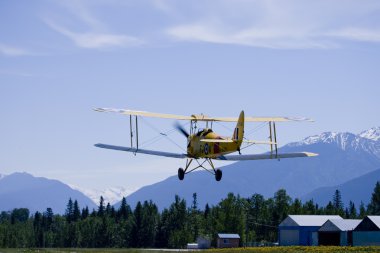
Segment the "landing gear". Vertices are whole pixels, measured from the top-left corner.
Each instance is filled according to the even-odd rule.
[[[222,171],[220,169],[216,169],[215,173],[215,177],[216,181],[220,181],[222,178]]]
[[[219,169],[215,169],[215,168],[210,158],[206,158],[201,162],[197,160],[199,159],[189,158],[191,159],[187,159],[185,169],[181,168],[178,169],[178,177],[181,181],[184,179],[185,175],[199,168],[202,168],[211,174],[215,176],[216,181],[220,181],[222,178],[222,171]],[[198,164],[195,168],[189,169],[190,165],[191,164],[194,159]],[[204,163],[208,162],[212,169],[207,169],[204,164]]]
[[[183,168],[179,168],[178,171],[178,176],[179,180],[183,181],[181,180],[183,180],[185,175],[185,170],[184,172]]]

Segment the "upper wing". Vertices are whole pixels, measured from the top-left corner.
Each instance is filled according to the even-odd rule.
[[[297,121],[301,121],[314,122],[314,120],[308,118],[302,117],[251,117],[247,116],[249,117],[245,117],[245,122],[282,122]],[[239,118],[235,117],[217,117],[212,119],[214,119],[214,121],[231,122],[237,122]]]
[[[131,148],[120,146],[110,145],[106,144],[102,144],[98,143],[98,144],[93,145],[100,148],[102,148],[116,150],[130,152],[135,153],[139,153],[151,155],[161,156],[175,158],[187,158],[187,156],[186,154],[182,154],[166,152],[150,150],[141,149]]]
[[[123,109],[102,108],[101,108],[96,108],[95,111],[102,112],[115,112],[127,115],[141,116],[150,117],[165,118],[169,119],[186,120],[190,120],[194,119],[194,118],[187,116],[178,115],[170,114],[154,113],[143,111],[138,111]]]
[[[93,110],[100,112],[115,112],[127,115],[141,116],[150,117],[164,118],[169,119],[186,120],[207,121],[235,122],[239,121],[237,117],[210,117],[202,114],[187,116],[171,114],[155,113],[143,111],[139,111],[124,109],[100,108],[96,108]],[[300,117],[245,117],[245,122],[276,122],[299,121],[306,121],[313,122],[313,120],[308,118]]]
[[[215,159],[222,160],[238,161],[243,160],[254,160],[273,159],[291,158],[302,157],[311,157],[319,155],[315,153],[305,152],[301,152],[299,153],[286,153],[278,154],[277,156],[273,154],[260,154],[240,155],[229,155],[221,156]]]

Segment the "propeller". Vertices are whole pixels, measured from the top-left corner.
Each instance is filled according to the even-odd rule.
[[[180,132],[187,138],[189,137],[189,133],[184,129],[182,125],[181,125],[177,122],[176,121],[175,128]]]

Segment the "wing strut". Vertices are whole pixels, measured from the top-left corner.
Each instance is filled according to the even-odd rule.
[[[276,126],[274,121],[269,121],[269,132],[270,134],[269,138],[270,140],[271,156],[273,155],[273,144],[274,146],[275,152],[275,158],[278,158],[278,148],[276,132]],[[273,138],[274,140],[274,144],[273,143]]]
[[[131,149],[133,149],[133,144],[135,141],[136,146],[134,154],[136,154],[138,150],[139,146],[138,137],[138,118],[136,114],[134,118],[135,124],[135,126],[133,126],[133,117],[134,116],[130,115],[130,135]],[[135,131],[135,137],[133,133],[133,132]]]
[[[273,152],[273,145],[272,140],[273,142],[272,137],[272,124],[270,123],[272,123],[270,120],[269,124],[269,128],[270,136],[269,137],[270,141],[271,155]]]
[[[278,147],[276,133],[276,126],[274,121],[273,124],[274,136],[275,146],[276,158],[278,158]]]
[[[132,115],[130,115],[130,136],[131,148],[133,148],[133,137],[132,122]]]

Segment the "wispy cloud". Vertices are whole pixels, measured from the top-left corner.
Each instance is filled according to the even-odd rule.
[[[71,39],[78,47],[93,49],[98,49],[114,47],[125,47],[142,45],[145,42],[135,37],[119,34],[100,33],[92,32],[77,33],[55,24],[54,22],[49,21],[45,21],[49,26],[55,30]]]
[[[73,41],[76,46],[83,48],[99,49],[119,47],[132,47],[142,45],[156,45],[162,43],[176,43],[180,41],[226,44],[277,49],[327,49],[343,47],[346,41],[369,42],[380,43],[380,31],[376,30],[380,27],[380,2],[376,0],[346,0],[343,5],[342,1],[326,0],[311,1],[303,0],[285,0],[281,1],[273,0],[221,0],[215,1],[205,0],[198,4],[188,1],[158,0],[144,0],[133,2],[118,0],[108,1],[98,0],[64,1],[57,6],[65,11],[63,16],[56,16],[44,19],[51,28]],[[107,11],[102,10],[107,6]],[[110,17],[115,13],[115,17]]]
[[[6,56],[17,57],[17,56],[21,56],[32,55],[32,53],[27,50],[20,48],[3,44],[0,43],[0,53]]]
[[[327,34],[328,36],[337,37],[343,39],[347,39],[356,41],[373,42],[380,42],[380,29],[374,30],[376,29],[360,28],[355,28],[351,27],[353,28],[347,28],[340,30],[331,32]]]
[[[339,1],[330,1],[322,0],[314,2],[293,0],[283,1],[246,1],[240,0],[232,1],[227,0],[214,2],[212,6],[206,1],[203,7],[196,10],[186,22],[173,25],[164,31],[175,40],[241,45],[246,46],[282,49],[327,48],[336,48],[342,46],[342,39],[347,40],[380,42],[379,33],[374,27],[380,27],[380,19],[376,17],[380,12],[380,2],[368,0],[360,2],[348,0],[343,4]],[[360,29],[350,28],[359,20],[364,27]],[[181,12],[183,6],[177,6],[177,11]]]
[[[70,15],[77,19],[76,27],[84,27],[88,31],[80,32],[71,30],[64,26],[59,24],[51,18],[43,18],[44,22],[51,28],[73,41],[75,45],[81,48],[94,49],[107,49],[115,47],[129,47],[138,46],[144,44],[143,40],[139,38],[121,33],[117,33],[109,32],[106,25],[101,20],[97,19],[90,10],[91,4],[96,4],[96,1],[66,1],[61,3],[66,11],[72,14]]]
[[[314,34],[301,33],[294,31],[286,31],[277,29],[259,28],[254,27],[235,31],[224,31],[220,29],[208,26],[205,24],[197,24],[195,25],[187,25],[174,27],[167,30],[167,33],[177,39],[182,40],[207,42],[223,44],[230,44],[277,49],[289,49],[312,48],[319,48],[324,49],[337,47],[336,43],[321,38],[317,38]]]

